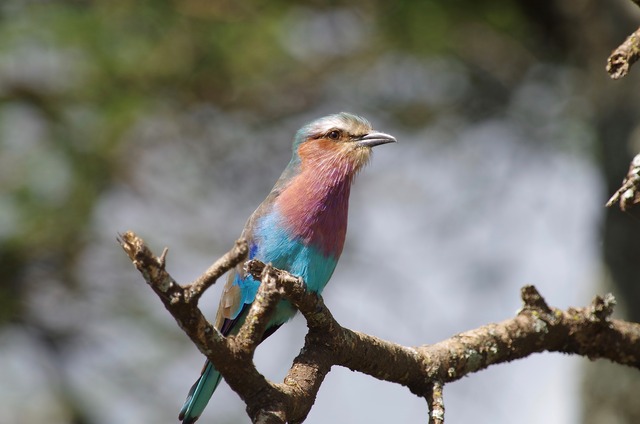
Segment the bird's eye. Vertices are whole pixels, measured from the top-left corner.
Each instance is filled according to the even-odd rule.
[[[328,138],[334,140],[338,140],[340,137],[340,131],[338,130],[331,130],[327,135]]]

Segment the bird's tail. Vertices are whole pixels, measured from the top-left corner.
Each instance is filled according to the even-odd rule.
[[[201,375],[191,388],[178,417],[182,424],[190,424],[195,423],[205,408],[210,398],[220,382],[221,378],[221,374],[217,371],[209,361],[206,361]]]

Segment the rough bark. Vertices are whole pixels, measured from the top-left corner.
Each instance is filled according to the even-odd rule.
[[[616,363],[640,369],[640,324],[611,319],[615,301],[612,295],[596,296],[591,304],[585,307],[562,310],[550,307],[533,286],[522,287],[523,307],[514,318],[461,333],[433,345],[407,347],[342,327],[334,318],[320,296],[306,291],[303,279],[255,260],[245,263],[246,270],[262,282],[245,324],[236,337],[226,338],[206,320],[198,307],[199,296],[224,273],[246,259],[247,245],[242,239],[194,283],[181,287],[165,270],[166,250],[157,258],[140,238],[130,231],[120,236],[119,241],[133,263],[179,325],[203,354],[214,363],[232,389],[237,392],[247,405],[247,412],[254,423],[302,423],[312,407],[323,380],[333,365],[340,365],[376,378],[406,386],[410,391],[426,400],[430,410],[429,423],[444,424],[443,385],[490,366],[525,357],[533,353],[547,351],[575,354],[595,359],[606,358]],[[309,329],[304,346],[294,361],[283,383],[270,382],[258,372],[251,359],[266,323],[278,300],[285,297],[304,315]]]
[[[631,65],[637,61],[640,56],[640,28],[633,33],[619,46],[612,52],[607,61],[606,69],[612,79],[619,79],[627,75],[630,69]]]

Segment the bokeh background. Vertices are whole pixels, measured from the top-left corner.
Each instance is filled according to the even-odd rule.
[[[49,424],[172,423],[204,360],[141,279],[115,241],[117,232],[133,229],[157,251],[169,246],[168,269],[181,282],[191,281],[227,250],[288,161],[293,133],[308,120],[343,110],[369,117],[376,129],[396,135],[400,143],[377,148],[371,165],[360,175],[352,192],[348,243],[324,299],[344,326],[408,345],[430,344],[464,330],[511,317],[519,307],[519,287],[534,283],[553,306],[586,305],[594,294],[612,291],[619,302],[618,315],[640,321],[639,221],[603,205],[625,175],[630,158],[639,151],[640,69],[616,83],[604,71],[606,56],[640,23],[640,13],[630,1],[562,0],[456,0],[319,2],[184,0],[1,0],[0,7],[0,424]],[[444,388],[448,423],[640,423],[638,371],[580,358],[544,353],[478,373]],[[403,388],[336,367],[328,376],[307,422],[426,422],[426,404]],[[268,377],[280,380],[304,340],[305,324],[299,316],[260,347],[256,363]],[[242,402],[223,384],[200,421],[204,423],[248,422]],[[220,287],[214,287],[201,303],[212,318]]]

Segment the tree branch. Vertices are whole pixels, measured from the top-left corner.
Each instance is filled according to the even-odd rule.
[[[198,278],[193,282],[185,287],[185,289],[191,298],[197,302],[201,295],[225,273],[229,270],[237,265],[246,258],[248,251],[248,247],[246,241],[242,240],[237,240],[233,248],[214,263]],[[166,256],[165,250],[162,257]]]
[[[270,317],[281,297],[281,292],[276,285],[276,279],[273,266],[267,265],[263,268],[258,278],[262,283],[259,287],[254,301],[249,311],[244,324],[240,329],[236,337],[236,342],[243,345],[245,349],[253,353],[260,342],[265,331]]]
[[[627,174],[623,181],[622,185],[611,197],[606,204],[607,207],[610,207],[617,203],[622,211],[628,211],[639,204],[640,204],[640,154],[638,154],[632,160]]]
[[[619,79],[627,75],[631,66],[637,61],[640,56],[640,28],[633,33],[618,47],[612,52],[607,61],[606,69],[612,79]]]
[[[251,362],[252,352],[237,344],[233,338],[225,338],[204,316],[197,305],[202,290],[212,285],[217,278],[246,258],[247,246],[245,240],[239,240],[231,250],[211,266],[205,273],[192,284],[182,287],[165,271],[166,249],[160,258],[156,257],[141,238],[129,231],[118,236],[118,241],[147,283],[158,296],[166,308],[200,351],[213,362],[231,387],[238,393],[247,404],[262,391],[270,402],[280,395],[267,380],[252,366],[245,366],[247,362]],[[262,410],[269,411],[265,406]]]
[[[430,412],[429,419],[429,424],[444,424],[444,415],[445,411],[444,407],[443,388],[443,383],[435,381],[431,384],[431,388],[425,397],[428,403]]]
[[[537,352],[548,351],[578,354],[592,359],[601,358],[640,369],[640,324],[610,319],[615,302],[612,296],[596,297],[590,306],[582,308],[570,308],[565,311],[550,307],[532,285],[522,288],[523,308],[514,318],[465,332],[430,346],[407,347],[341,327],[319,296],[306,291],[304,281],[298,277],[255,260],[245,263],[246,271],[262,282],[245,324],[236,337],[224,338],[204,317],[196,305],[199,295],[227,270],[237,265],[246,256],[246,243],[241,241],[202,277],[183,289],[164,269],[164,260],[155,257],[140,238],[129,232],[121,236],[119,241],[135,265],[178,323],[200,350],[217,368],[234,391],[238,393],[247,405],[247,412],[254,423],[302,423],[309,413],[324,378],[334,364],[408,387],[411,392],[426,399],[430,408],[429,423],[444,424],[443,385],[494,364],[508,362]],[[295,359],[283,383],[275,384],[268,381],[257,371],[252,361],[253,354],[275,305],[283,296],[304,314],[309,329],[303,349]]]

